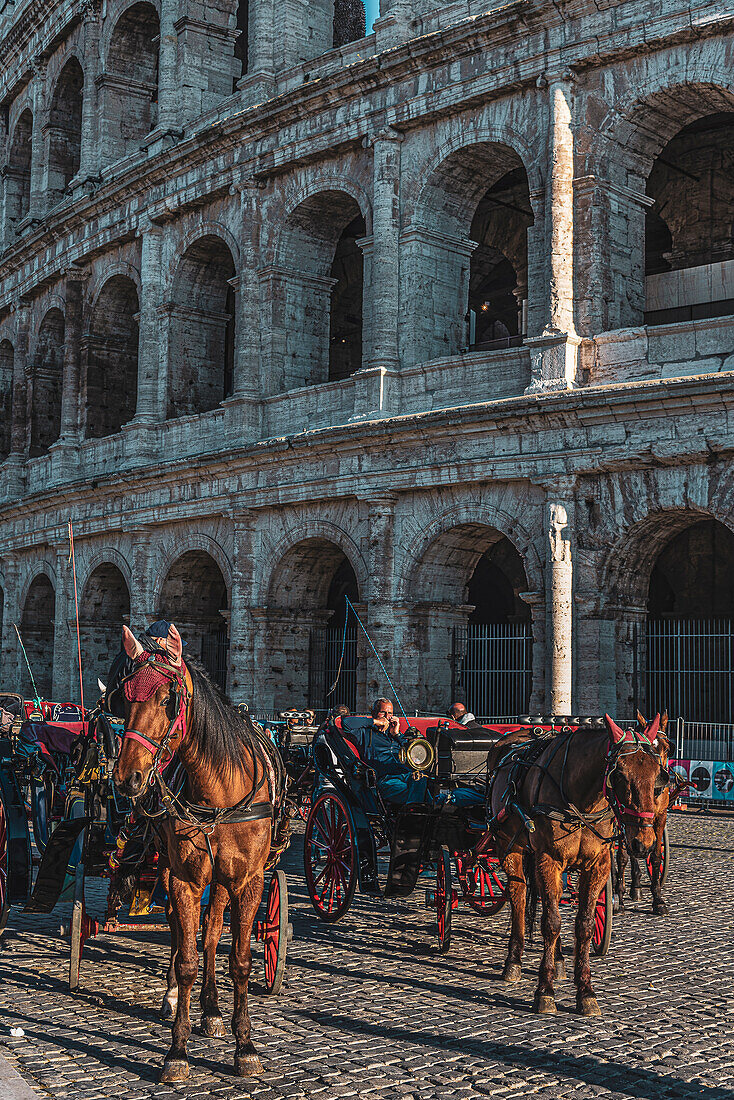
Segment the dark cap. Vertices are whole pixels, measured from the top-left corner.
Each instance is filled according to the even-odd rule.
[[[166,620],[158,620],[149,626],[145,632],[150,637],[158,639],[167,639],[172,624]],[[186,643],[182,638],[182,646],[186,646]]]

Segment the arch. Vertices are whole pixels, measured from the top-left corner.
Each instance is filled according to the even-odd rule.
[[[10,148],[6,173],[5,196],[5,223],[6,237],[30,212],[31,186],[31,166],[33,119],[31,110],[26,108],[19,116],[10,139]]]
[[[94,438],[113,434],[134,417],[136,412],[139,340],[138,320],[139,302],[137,288],[134,282],[125,275],[114,275],[102,286],[91,316],[89,332],[84,342],[86,364],[84,390],[84,419],[86,436]]]
[[[221,235],[207,234],[198,238],[186,248],[178,264],[174,278],[170,311],[170,388],[168,406],[168,417],[177,417],[205,412],[215,408],[232,393],[234,377],[235,322],[235,292],[232,284],[236,273],[232,252]]]
[[[156,6],[146,0],[139,0],[122,10],[114,25],[106,48],[106,70],[101,81],[100,96],[100,113],[105,122],[101,139],[102,164],[108,164],[122,157],[139,152],[143,139],[155,127],[157,120],[160,21]]]
[[[359,590],[365,591],[368,581],[368,572],[366,563],[357,543],[344,529],[337,524],[325,519],[311,518],[302,520],[297,529],[290,527],[278,541],[263,552],[260,562],[259,579],[256,586],[256,601],[265,606],[269,604],[271,594],[274,590],[274,578],[278,569],[293,547],[305,540],[320,540],[334,545],[350,563],[354,570]]]
[[[108,282],[115,276],[121,276],[126,278],[134,284],[139,299],[141,292],[141,280],[139,268],[132,263],[122,260],[113,263],[100,265],[97,271],[93,273],[88,284],[85,307],[87,315],[91,316],[98,303],[100,295]]]
[[[366,222],[357,200],[345,189],[317,191],[302,200],[288,216],[279,236],[279,274],[283,281],[282,312],[277,319],[285,349],[283,388],[291,389],[345,376],[361,366],[363,277],[362,253],[356,241],[366,234]]]
[[[224,578],[227,590],[231,590],[232,580],[232,567],[224,549],[218,541],[207,534],[196,531],[186,533],[185,541],[179,537],[173,540],[165,546],[159,549],[155,563],[155,574],[158,579],[158,589],[155,595],[155,603],[160,609],[161,599],[161,588],[163,580],[174,564],[184,553],[195,551],[201,551],[213,559]]]
[[[58,77],[51,99],[48,120],[49,139],[48,150],[48,198],[51,206],[63,198],[71,181],[77,174],[81,160],[81,129],[84,76],[82,67],[76,56],[70,56]]]
[[[285,262],[289,257],[287,249],[292,217],[305,202],[323,193],[332,192],[343,192],[354,201],[365,221],[366,233],[372,234],[372,206],[369,196],[360,183],[351,176],[328,172],[321,172],[309,177],[304,185],[291,187],[287,190],[282,218],[276,230],[272,255],[272,263],[279,264]]]
[[[200,659],[212,677],[222,688],[226,689],[228,665],[228,613],[229,601],[227,585],[221,570],[212,556],[203,550],[187,550],[172,563],[163,580],[160,593],[160,611],[163,617],[175,622],[188,648],[184,651]]]
[[[109,546],[104,546],[92,552],[86,551],[82,561],[78,561],[80,591],[87,585],[92,575],[100,566],[113,566],[119,571],[128,590],[132,590],[132,570],[125,556],[116,548]]]
[[[30,415],[31,423],[30,456],[34,457],[45,453],[60,436],[65,330],[64,315],[58,307],[52,307],[46,313],[39,328],[31,374],[30,395]]]
[[[118,566],[112,562],[100,562],[90,572],[81,591],[79,606],[80,637],[85,691],[92,699],[98,694],[97,677],[105,682],[107,673],[120,648],[120,641],[123,622],[129,623],[130,607],[130,594],[127,580]]]
[[[332,583],[343,562],[349,562],[358,589],[359,585],[354,564],[342,546],[323,537],[311,536],[300,540],[290,547],[279,560],[272,573],[268,590],[268,605],[294,611],[337,610],[328,606]]]
[[[355,41],[360,40],[366,36],[366,12],[363,0],[334,0],[333,29],[333,47],[338,48]]]
[[[29,584],[22,605],[22,609],[20,632],[39,695],[49,698],[52,691],[52,682],[54,639],[55,589],[46,571],[37,572]],[[21,662],[21,691],[26,697],[33,698],[33,687],[25,663]]]
[[[10,453],[11,445],[13,376],[14,368],[14,349],[12,343],[7,339],[2,339],[0,343],[0,461]]]

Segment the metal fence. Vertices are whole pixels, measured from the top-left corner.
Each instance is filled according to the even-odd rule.
[[[453,697],[466,703],[469,710],[476,714],[521,714],[527,712],[532,685],[532,643],[531,624],[526,623],[510,624],[471,624],[465,628],[455,627],[453,634]]]
[[[672,717],[686,716],[687,720],[703,723],[718,722],[728,723],[734,719],[734,622],[729,619],[712,619],[690,620],[671,619],[651,621],[642,626],[644,637],[644,711],[651,713],[667,710]]]
[[[312,628],[310,636],[309,676],[309,705],[319,711],[343,703],[354,713],[356,709],[357,689],[357,667],[358,663],[356,627],[348,625],[345,639],[343,627],[332,627]],[[339,676],[337,687],[331,695],[327,694]],[[342,645],[345,646],[342,660]]]
[[[680,718],[667,730],[671,740],[671,754],[676,762],[674,766],[687,779],[689,786],[682,796],[682,801],[695,805],[734,809],[734,723],[725,723],[690,721]]]
[[[222,689],[226,691],[229,647],[229,641],[226,626],[203,634],[201,641],[201,651],[200,658],[202,664],[212,678]]]

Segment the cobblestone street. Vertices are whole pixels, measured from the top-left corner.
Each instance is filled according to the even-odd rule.
[[[463,907],[454,913],[454,938],[449,956],[435,954],[430,915],[415,896],[408,904],[359,899],[341,922],[331,927],[317,922],[303,890],[300,834],[287,855],[294,935],[283,993],[273,1000],[260,992],[261,948],[256,946],[251,999],[254,1039],[266,1068],[264,1077],[242,1081],[230,1075],[234,1044],[193,1033],[189,1046],[192,1074],[186,1085],[162,1086],[156,1081],[169,1038],[156,1012],[162,996],[167,931],[101,938],[86,945],[80,990],[72,996],[67,987],[68,945],[57,933],[70,907],[58,908],[51,917],[29,917],[13,909],[0,956],[0,1051],[40,1096],[89,1100],[94,1097],[302,1097],[437,1098],[509,1097],[720,1098],[734,1096],[734,992],[734,821],[712,818],[671,820],[670,918],[652,918],[648,890],[638,908],[617,919],[609,955],[593,967],[602,1019],[585,1019],[575,1015],[572,984],[558,983],[558,1016],[540,1018],[530,1011],[539,953],[532,947],[523,981],[515,987],[499,982],[505,944],[506,912],[487,924]],[[220,983],[225,1019],[231,1011],[231,988],[226,974],[227,936],[221,942]],[[11,1038],[10,1027],[23,1028],[24,1037]],[[198,985],[192,1017],[198,1022]]]

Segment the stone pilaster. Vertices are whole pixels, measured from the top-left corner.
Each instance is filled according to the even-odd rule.
[[[379,9],[379,17],[374,23],[374,31],[376,38],[376,47],[378,53],[391,48],[408,39],[411,33],[411,6],[408,0],[380,0]]]
[[[547,79],[549,124],[548,133],[547,177],[545,211],[547,268],[546,275],[546,298],[543,313],[545,321],[541,335],[527,341],[531,351],[531,382],[529,392],[569,389],[575,385],[578,346],[580,342],[575,330],[574,311],[574,205],[573,170],[574,148],[573,117],[573,74],[567,72],[561,77],[554,76]]]
[[[368,530],[366,550],[368,586],[363,598],[366,604],[367,626],[370,636],[391,679],[397,684],[396,677],[394,637],[395,633],[395,621],[393,605],[393,593],[395,558],[395,506],[397,498],[395,494],[385,493],[368,501]],[[358,646],[364,654],[365,671],[363,676],[368,703],[372,698],[389,692],[389,688],[375,655],[365,638],[358,637]]]
[[[53,699],[78,701],[79,697],[78,664],[77,651],[72,566],[69,560],[70,547],[68,539],[56,546],[56,558],[55,569],[56,575],[52,680]]]
[[[176,130],[179,125],[179,77],[177,32],[175,25],[178,13],[178,0],[161,0],[160,23],[159,77],[158,86],[158,124],[155,130],[163,134]]]
[[[256,626],[252,608],[253,592],[253,570],[255,558],[255,536],[256,512],[238,512],[233,518],[234,534],[234,546],[231,593],[230,638],[230,694],[235,702],[247,702],[253,711],[258,709],[257,693],[255,679],[256,673],[255,640]]]
[[[67,274],[65,281],[65,338],[62,392],[60,443],[77,445],[81,437],[81,415],[80,404],[81,382],[80,373],[82,330],[82,316],[85,279],[80,272],[72,271]]]
[[[33,123],[31,139],[31,177],[30,200],[30,217],[36,219],[41,217],[46,207],[45,138],[44,129],[46,109],[46,59],[39,56],[33,63],[32,97],[33,101]]]
[[[11,685],[20,683],[21,675],[20,662],[22,659],[13,623],[20,624],[22,611],[20,604],[20,570],[18,560],[6,556],[2,561],[3,607],[0,641],[0,682],[7,685],[9,691]]]
[[[130,618],[129,625],[134,632],[142,632],[157,617],[153,602],[152,585],[157,579],[151,567],[151,528],[139,527],[127,531],[132,539],[130,562],[133,582],[130,591]]]
[[[242,184],[240,190],[241,230],[241,258],[236,300],[236,341],[233,396],[258,401],[263,393],[260,338],[261,321],[260,282],[259,272],[261,203],[264,185],[257,180],[249,179]]]
[[[400,273],[399,261],[400,215],[400,144],[403,140],[402,134],[389,127],[374,135],[371,141],[373,152],[373,237],[371,254],[372,272],[372,325],[370,366],[396,371],[399,366],[398,327],[398,313]]]
[[[572,531],[574,507],[574,483],[571,479],[546,486],[547,584],[547,591],[548,711],[553,714],[570,715],[572,708],[573,636],[573,563]]]
[[[98,132],[99,100],[98,76],[99,72],[99,47],[101,0],[88,0],[83,17],[84,41],[84,84],[82,108],[80,164],[76,179],[73,183],[82,184],[87,180],[97,176],[99,172],[99,136]]]
[[[163,228],[149,221],[141,229],[141,293],[139,319],[139,344],[137,398],[135,420],[136,424],[154,424],[165,419],[165,395],[161,401],[161,390],[164,395],[167,387],[160,382],[167,377],[167,356],[162,355],[161,324],[159,309],[161,302],[162,256]]]

